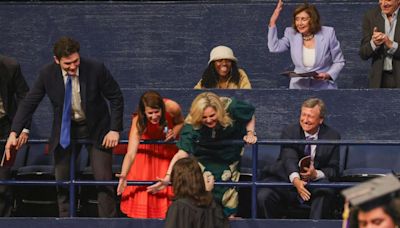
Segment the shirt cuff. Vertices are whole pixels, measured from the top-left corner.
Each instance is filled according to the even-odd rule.
[[[398,47],[398,43],[394,41],[393,40],[392,48],[388,49],[387,52],[388,54],[392,55],[397,51]]]
[[[21,131],[24,133],[25,133],[29,134],[30,132],[30,130],[25,128]]]
[[[325,178],[325,174],[320,170],[316,170],[317,174],[317,176],[315,180],[319,180]]]
[[[289,177],[290,182],[293,183],[293,182],[296,177],[300,179],[300,176],[298,172],[294,172],[290,174]]]
[[[371,39],[370,44],[372,49],[374,52],[377,48],[377,47],[373,41]]]

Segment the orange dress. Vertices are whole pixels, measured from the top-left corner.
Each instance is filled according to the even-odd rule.
[[[170,186],[155,194],[146,192],[146,186],[127,186],[121,197],[121,203],[120,205],[121,211],[130,217],[137,218],[165,218],[168,208],[171,203],[171,199],[173,196],[173,192]],[[164,177],[169,165],[170,161],[178,150],[175,144],[140,144],[134,161],[127,176],[127,180],[148,181],[154,181],[158,177],[160,178]],[[145,140],[148,139],[165,139],[165,134],[158,124],[147,123],[146,131],[142,134],[141,139]],[[169,130],[173,128],[173,121],[171,116],[166,111],[166,118]]]

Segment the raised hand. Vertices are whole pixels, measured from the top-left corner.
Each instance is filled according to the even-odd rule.
[[[377,27],[374,27],[372,36],[372,40],[376,46],[379,46],[384,43],[386,37],[387,40],[387,36],[383,33],[378,31]]]
[[[283,0],[278,0],[277,6],[276,7],[272,15],[271,16],[269,24],[270,27],[275,27],[276,25],[276,21],[278,20],[280,13],[283,8]]]
[[[167,133],[166,134],[165,140],[163,141],[170,141],[175,140],[175,139],[177,136],[174,130],[173,129],[169,129]]]

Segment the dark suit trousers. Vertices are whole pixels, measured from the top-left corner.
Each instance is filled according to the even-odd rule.
[[[297,191],[294,187],[292,188],[264,188],[259,190],[257,195],[258,209],[258,216],[261,218],[280,218],[285,215],[285,211],[286,211],[289,205],[296,206],[301,204],[300,199],[298,195]],[[302,204],[307,204],[311,206],[309,218],[314,219],[331,218],[331,207],[332,199],[334,195],[334,190],[330,189],[321,188],[317,189],[309,189],[311,193],[311,202],[305,202]],[[280,181],[275,178],[270,177],[263,181],[271,182]],[[317,182],[328,182],[328,180],[322,179]]]
[[[7,185],[0,185],[0,216],[3,217],[9,217],[11,214],[13,203],[13,198],[12,194],[11,187]],[[7,139],[8,136],[10,131],[10,123],[7,117],[3,117],[0,121],[0,138],[3,139]],[[10,167],[4,166],[5,167],[0,167],[0,179],[2,180],[9,179],[11,178]],[[1,157],[3,156],[5,144],[0,144],[0,151]]]
[[[112,155],[111,150],[101,149],[93,145],[87,146],[89,153],[93,175],[95,180],[100,181],[108,181],[112,180]],[[54,158],[55,160],[55,172],[56,180],[69,180],[70,174],[70,162],[72,149],[75,149],[77,155],[82,146],[72,144],[64,150],[59,144],[55,150]],[[116,208],[115,191],[113,186],[97,186],[98,194],[97,192],[98,206],[98,213],[99,217],[114,217],[117,215]],[[59,217],[67,217],[70,215],[69,210],[69,189],[64,187],[58,187],[58,197]],[[78,125],[72,124],[71,133],[73,139],[83,139],[88,137],[86,125]]]

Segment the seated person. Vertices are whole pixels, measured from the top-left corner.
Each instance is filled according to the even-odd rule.
[[[237,58],[235,57],[231,48],[224,46],[218,46],[213,48],[210,54],[210,58],[207,69],[204,72],[201,79],[194,88],[197,89],[211,88],[228,89],[251,89],[251,85],[249,81],[248,77],[244,70],[238,68],[237,63]]]
[[[357,228],[370,227],[395,228],[400,226],[400,199],[399,195],[400,191],[400,183],[397,177],[391,174],[386,176],[373,179],[342,191],[342,194],[346,197],[345,209],[343,215],[344,219],[343,223],[344,227]],[[347,221],[349,209],[349,203],[351,204],[350,219]]]
[[[267,176],[263,181],[290,181],[295,188],[289,189],[264,188],[259,190],[257,197],[260,216],[264,218],[278,218],[282,216],[285,209],[288,205],[293,205],[305,203],[311,204],[310,219],[330,218],[330,202],[334,194],[333,189],[323,189],[321,188],[309,189],[306,186],[308,182],[327,182],[338,175],[339,167],[339,145],[282,145],[279,157],[276,163],[270,166],[264,167],[263,174]],[[302,105],[299,123],[294,124],[286,127],[282,133],[282,139],[301,139],[314,140],[318,139],[333,140],[341,139],[339,133],[323,123],[326,111],[325,104],[321,99],[315,98],[308,98]],[[310,164],[301,171],[298,166],[299,160],[306,156],[310,156]]]

